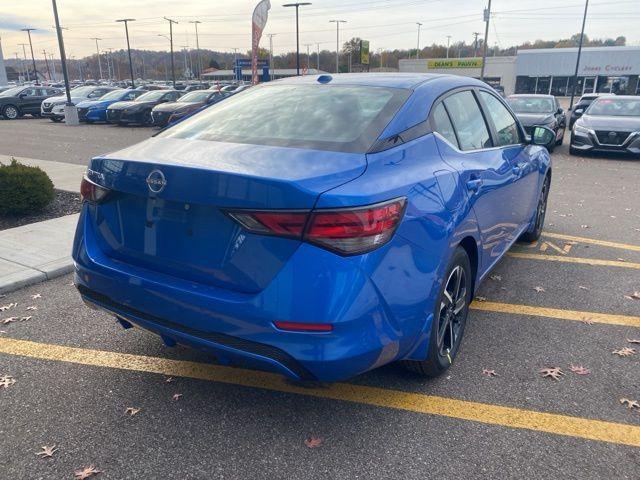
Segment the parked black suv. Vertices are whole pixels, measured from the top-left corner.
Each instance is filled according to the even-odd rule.
[[[40,117],[40,105],[44,99],[52,96],[61,94],[61,90],[56,88],[37,86],[19,86],[3,91],[0,95],[0,115],[7,119],[16,119],[27,113],[35,117]]]

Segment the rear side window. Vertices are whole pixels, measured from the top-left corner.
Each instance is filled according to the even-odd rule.
[[[471,91],[464,91],[447,97],[444,101],[445,106],[451,117],[451,120],[455,129],[461,150],[471,150],[487,148],[492,146],[490,135],[480,109],[474,96]]]
[[[448,114],[445,109],[443,104],[440,103],[434,107],[431,118],[432,122],[432,129],[441,135],[453,145],[459,147],[453,126]]]
[[[157,136],[255,144],[316,149],[354,153],[365,153],[376,140],[410,94],[408,90],[395,88],[339,85],[266,85],[251,88],[211,107]]]
[[[497,146],[515,145],[520,143],[520,135],[516,120],[502,103],[495,97],[489,93],[484,91],[480,91],[480,96],[485,105],[488,115],[493,123],[497,136]]]

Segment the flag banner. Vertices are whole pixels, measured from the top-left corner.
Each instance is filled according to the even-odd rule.
[[[268,12],[271,6],[269,0],[261,0],[256,6],[253,13],[252,22],[252,84],[258,84],[258,55],[259,43],[268,18]]]

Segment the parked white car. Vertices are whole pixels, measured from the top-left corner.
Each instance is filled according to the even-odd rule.
[[[51,97],[44,100],[41,105],[41,116],[50,118],[53,122],[61,122],[64,118],[64,107],[67,101],[66,95],[61,95],[59,96]],[[115,87],[101,86],[82,86],[71,90],[71,101],[74,105],[84,100],[91,99],[98,99],[107,93],[115,89]]]

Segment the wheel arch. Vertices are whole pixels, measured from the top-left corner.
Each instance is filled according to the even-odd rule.
[[[466,252],[470,262],[472,273],[472,292],[475,293],[475,289],[478,272],[479,262],[479,254],[476,239],[471,236],[467,236],[461,240],[459,244]]]
[[[0,111],[3,115],[4,117],[4,112],[6,108],[13,107],[16,109],[19,115],[23,115],[24,114],[22,109],[21,109],[19,105],[11,103],[7,103],[1,107]]]

